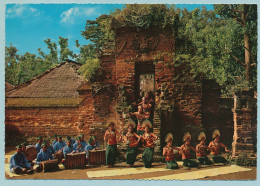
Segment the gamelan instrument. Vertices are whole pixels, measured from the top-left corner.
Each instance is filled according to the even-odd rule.
[[[86,152],[82,152],[78,153],[74,153],[66,154],[65,157],[64,167],[67,169],[71,169],[84,168],[86,164]]]
[[[96,165],[105,164],[106,162],[106,158],[105,154],[106,150],[104,149],[102,150],[91,150],[89,151],[88,162],[89,165]]]
[[[38,152],[37,154],[37,149],[33,146],[27,146],[25,151],[25,155],[28,161],[28,162],[32,162],[37,156]]]
[[[58,159],[52,159],[54,160],[50,160],[44,161],[39,164],[40,166],[40,168],[38,168],[44,172],[47,172],[59,170],[59,165],[58,167],[59,162]]]

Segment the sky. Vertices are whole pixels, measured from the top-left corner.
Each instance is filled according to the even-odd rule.
[[[59,39],[59,36],[64,37],[69,39],[69,47],[73,52],[78,53],[79,51],[75,45],[75,40],[79,40],[80,45],[88,44],[89,43],[81,34],[85,29],[86,20],[94,20],[102,14],[108,14],[116,9],[122,9],[124,5],[122,4],[6,4],[6,20],[5,18],[6,25],[6,41],[5,46],[10,46],[10,43],[18,49],[18,54],[22,55],[27,52],[38,54],[38,48],[41,48],[44,52],[48,53],[48,50],[44,40],[48,38],[57,43]],[[205,5],[193,4],[187,5],[175,5],[180,8],[187,8],[189,11],[199,7],[205,6],[208,10],[213,9],[213,5]]]

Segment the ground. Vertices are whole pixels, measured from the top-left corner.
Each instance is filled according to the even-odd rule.
[[[212,171],[225,166],[216,166],[200,168],[201,169],[193,168],[187,171],[183,166],[177,170],[173,170],[159,171],[165,168],[165,163],[153,163],[153,172],[145,172],[136,174],[126,175],[109,176],[103,177],[98,177],[92,178],[87,176],[89,172],[102,171],[106,172],[107,171],[114,171],[118,170],[118,173],[125,171],[131,171],[132,168],[127,168],[125,162],[116,164],[115,168],[107,168],[103,165],[94,167],[88,166],[84,169],[65,169],[54,172],[42,173],[36,173],[32,175],[23,175],[15,177],[10,177],[6,172],[5,175],[7,179],[91,179],[96,179],[94,180],[101,179],[128,179],[132,180],[137,179],[145,179],[149,178],[170,175],[176,175],[182,173],[187,173],[187,177],[190,172],[194,172],[196,175],[196,171],[204,170],[208,170]],[[202,180],[256,180],[256,167],[245,167],[252,170],[240,172],[220,175],[216,176],[212,176],[199,179]],[[139,170],[144,170],[142,162],[136,162],[136,168]],[[10,155],[14,151],[7,153]],[[226,168],[230,167],[229,164]]]

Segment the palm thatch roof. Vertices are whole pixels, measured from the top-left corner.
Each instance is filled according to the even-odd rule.
[[[80,68],[81,64],[69,60],[61,63],[55,67],[39,75],[23,84],[20,85],[11,90],[6,92],[6,98],[77,98],[79,97],[77,89],[84,81],[82,77],[78,74],[77,70]]]

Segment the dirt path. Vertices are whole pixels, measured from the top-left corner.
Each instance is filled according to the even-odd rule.
[[[6,173],[6,178],[9,179],[88,179],[92,180],[93,178],[92,178],[88,178],[87,173],[88,171],[92,171],[109,170],[109,169],[104,166],[99,166],[101,167],[90,167],[83,169],[82,169],[60,170],[60,171],[48,173],[38,173],[31,175],[26,175],[10,178]],[[95,179],[95,180],[102,179],[110,180],[111,179],[129,179],[131,180],[148,178],[153,177],[162,176],[181,173],[186,172],[195,171],[199,170],[197,168],[193,168],[190,170],[186,170],[183,168],[181,168],[177,170],[169,170],[161,172],[157,172],[145,173],[130,175],[114,176],[106,177],[94,178]],[[216,176],[212,177],[204,178],[201,180],[255,180],[256,178],[256,167],[251,167],[251,171],[244,172],[234,173],[223,175]],[[127,169],[132,169],[126,167],[125,163],[120,163],[122,164],[118,164],[115,168],[111,168],[111,170],[120,168]],[[152,168],[164,168],[166,164],[162,163],[154,163],[154,167]],[[143,164],[141,162],[137,162],[135,167],[143,167]],[[204,169],[209,169],[212,167],[207,167],[209,168],[201,168]]]

